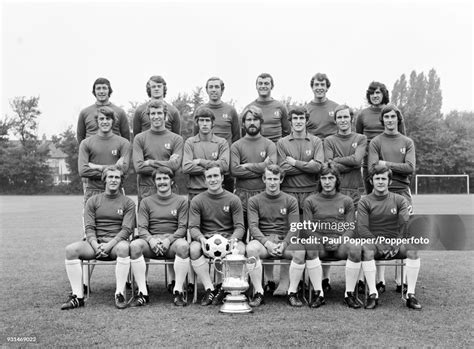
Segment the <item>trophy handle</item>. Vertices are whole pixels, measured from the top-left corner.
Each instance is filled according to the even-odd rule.
[[[246,260],[247,268],[246,274],[248,275],[249,272],[254,270],[256,266],[257,260],[257,258],[253,256],[251,257],[250,257]]]
[[[214,257],[213,263],[215,270],[219,273],[223,275],[224,275],[224,272],[222,270],[223,263],[222,262],[222,258],[218,257],[216,257],[215,259]],[[221,269],[219,271],[219,267],[218,269],[217,265],[221,265]]]

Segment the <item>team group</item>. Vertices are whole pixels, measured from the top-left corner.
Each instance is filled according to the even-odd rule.
[[[407,291],[406,306],[412,309],[422,309],[414,295],[420,266],[416,246],[400,245],[333,243],[297,244],[292,237],[330,237],[329,241],[337,241],[337,237],[375,238],[381,236],[392,238],[404,236],[412,208],[410,180],[415,168],[415,150],[413,141],[405,135],[404,119],[397,107],[389,103],[389,94],[384,84],[372,81],[366,94],[369,106],[355,117],[351,108],[329,100],[326,95],[331,85],[326,74],[316,73],[309,82],[315,98],[304,107],[287,108],[270,96],[275,83],[271,75],[264,73],[256,78],[257,99],[244,108],[240,120],[235,108],[221,100],[225,87],[222,79],[213,76],[205,83],[210,102],[194,111],[195,135],[184,142],[180,134],[180,116],[178,110],[164,100],[167,90],[166,81],[160,76],[152,76],[145,86],[150,100],[137,108],[133,121],[133,150],[130,144],[130,130],[125,112],[110,102],[111,84],[107,79],[99,78],[94,82],[92,92],[96,99],[95,103],[80,112],[77,129],[79,145],[79,172],[84,182],[84,211],[85,239],[67,246],[65,264],[72,292],[62,309],[71,309],[83,306],[87,277],[83,276],[82,260],[101,259],[116,259],[116,281],[115,304],[117,308],[143,306],[149,302],[146,258],[174,258],[174,279],[170,287],[175,306],[186,306],[183,288],[187,275],[199,277],[206,291],[200,305],[221,304],[226,294],[220,284],[213,285],[204,247],[208,238],[217,233],[229,239],[239,253],[257,257],[256,267],[249,273],[254,292],[249,304],[255,308],[265,303],[264,294],[277,288],[269,270],[266,285],[262,285],[262,259],[283,258],[291,260],[287,280],[280,282],[292,307],[304,305],[298,294],[298,285],[305,270],[315,291],[309,307],[316,308],[325,304],[325,294],[331,289],[328,267],[322,267],[321,259],[345,259],[346,288],[344,303],[355,310],[363,305],[355,294],[356,287],[365,288],[364,277],[369,291],[364,308],[373,310],[378,304],[379,293],[385,292],[384,269],[376,267],[375,259],[405,259],[406,275],[397,275],[397,292]],[[130,157],[138,177],[138,214],[132,200],[124,195],[121,186],[129,168]],[[334,223],[351,223],[346,230],[331,229],[331,224],[320,224],[321,229],[307,230],[289,229],[303,221]],[[188,198],[175,194],[174,176],[180,172],[187,174]],[[124,293],[130,269],[138,288],[137,295],[127,302]],[[136,225],[139,233],[131,239]]]

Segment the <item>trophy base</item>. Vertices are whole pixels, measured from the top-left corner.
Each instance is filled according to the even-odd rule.
[[[219,311],[223,313],[249,313],[253,311],[253,310],[249,305],[246,296],[242,294],[236,295],[229,294],[231,295],[227,295],[224,301],[224,304],[221,306]]]

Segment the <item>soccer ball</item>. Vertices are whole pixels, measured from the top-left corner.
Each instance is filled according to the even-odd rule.
[[[221,258],[228,254],[230,251],[230,242],[225,238],[219,234],[215,234],[210,238],[207,241],[204,247],[205,247],[205,251],[207,255],[213,258],[219,257]]]

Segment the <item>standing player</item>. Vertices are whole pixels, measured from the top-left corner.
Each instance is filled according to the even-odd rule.
[[[221,98],[225,88],[224,83],[219,77],[210,77],[206,83],[206,91],[209,97],[209,102],[202,106],[211,110],[215,117],[213,132],[217,136],[227,140],[229,147],[235,142],[240,139],[240,127],[237,113],[235,109],[232,105],[223,102]],[[224,178],[223,188],[233,193],[234,191],[234,179],[230,174],[226,174]],[[195,135],[199,134],[199,129],[198,125],[195,125]]]
[[[355,228],[354,205],[351,198],[340,193],[341,178],[333,163],[322,168],[318,185],[318,193],[310,196],[304,201],[304,222],[317,222],[320,227],[314,231],[307,231],[308,236],[314,235],[318,240],[317,245],[306,245],[307,250],[306,257],[306,266],[309,277],[316,292],[309,307],[317,308],[325,304],[321,260],[347,260],[345,269],[346,287],[344,302],[348,307],[356,309],[361,307],[353,292],[356,285],[361,265],[361,247],[353,244],[341,242],[345,238],[353,238]]]
[[[138,175],[139,186],[138,191],[138,200],[139,206],[142,199],[156,193],[156,188],[152,174],[155,169],[161,166],[168,167],[175,173],[180,167],[182,158],[183,145],[183,141],[182,137],[166,129],[165,124],[165,118],[167,114],[167,105],[162,101],[154,100],[147,104],[147,114],[151,123],[150,129],[139,134],[134,138],[133,153],[133,160],[135,169]]]
[[[215,119],[214,113],[207,107],[202,107],[197,110],[195,117],[195,122],[199,129],[199,133],[195,136],[187,139],[184,146],[183,163],[183,173],[189,174],[188,193],[190,199],[202,192],[206,191],[207,186],[204,174],[206,166],[215,165],[219,167],[223,173],[227,173],[229,169],[229,143],[224,139],[215,135],[213,130]]]
[[[190,250],[191,263],[196,274],[201,280],[207,293],[202,298],[201,305],[206,306],[212,304],[216,305],[222,303],[225,296],[225,292],[219,284],[215,290],[210,278],[207,260],[203,254],[204,249],[207,239],[215,234],[219,234],[228,239],[236,246],[240,254],[245,254],[245,246],[242,240],[244,231],[242,211],[242,206],[238,197],[222,188],[223,176],[223,172],[221,167],[214,163],[210,163],[206,168],[204,174],[208,190],[194,197],[191,201],[189,212],[189,227],[192,239]]]
[[[113,128],[113,133],[123,137],[128,140],[130,140],[130,131],[128,119],[124,110],[110,102],[109,99],[113,91],[109,80],[103,78],[99,78],[94,81],[92,92],[97,101],[94,104],[82,110],[79,115],[77,126],[77,139],[79,144],[86,138],[97,133],[98,127],[96,120],[97,113],[99,108],[106,107],[110,108],[115,115],[116,121]]]
[[[376,272],[375,259],[385,260],[392,259],[406,258],[407,296],[406,304],[408,308],[421,310],[421,306],[415,297],[415,288],[420,267],[420,259],[414,246],[393,243],[389,244],[375,239],[380,238],[400,238],[404,237],[409,216],[408,202],[404,197],[389,191],[389,187],[392,181],[392,170],[383,164],[372,167],[371,174],[372,184],[374,188],[372,193],[362,198],[359,203],[357,220],[358,224],[358,233],[361,238],[374,240],[374,244],[366,244],[362,245],[363,252],[362,265],[370,294],[366,305],[366,309],[375,309],[378,304],[378,291],[376,285]]]
[[[288,114],[285,106],[271,97],[271,92],[274,86],[274,81],[271,75],[267,73],[262,73],[257,78],[256,83],[256,87],[258,94],[258,98],[247,106],[244,110],[248,109],[249,106],[253,105],[259,107],[262,111],[264,123],[261,134],[275,143],[281,138],[284,137],[290,133],[290,126],[288,122]],[[243,130],[244,135],[245,130]]]
[[[370,84],[366,92],[366,97],[369,107],[361,111],[357,117],[356,122],[356,132],[365,135],[367,138],[367,153],[364,159],[363,168],[364,185],[367,194],[371,193],[373,188],[370,183],[369,179],[368,158],[368,154],[369,144],[372,139],[384,132],[384,127],[380,122],[380,114],[382,110],[389,102],[389,93],[385,85],[379,82],[373,81]],[[402,119],[398,127],[398,131],[403,134],[405,134],[405,127],[403,119]]]
[[[410,181],[415,169],[415,148],[413,140],[403,135],[398,131],[403,122],[402,114],[396,106],[392,104],[388,104],[382,109],[379,120],[384,127],[384,132],[376,137],[370,142],[369,149],[368,162],[369,170],[371,170],[377,165],[387,166],[393,172],[393,179],[388,187],[390,191],[401,195],[407,199],[409,214],[413,214],[411,191],[410,190]],[[385,290],[385,284],[384,267],[377,269],[378,273],[377,287],[382,294]]]
[[[142,306],[149,302],[149,298],[146,283],[146,267],[145,258],[157,258],[161,257],[174,259],[174,269],[176,277],[173,293],[173,303],[177,306],[183,306],[187,304],[183,297],[183,286],[189,267],[189,245],[186,240],[188,212],[188,204],[187,199],[171,192],[171,188],[174,175],[168,167],[158,167],[152,174],[157,190],[156,194],[147,197],[142,200],[138,212],[138,230],[139,238],[132,241],[130,247],[131,269],[138,286],[138,293],[130,303],[130,307]]]
[[[339,105],[334,111],[334,117],[338,131],[335,135],[328,136],[324,142],[325,160],[331,163],[334,168],[337,169],[341,176],[340,192],[345,195],[351,197],[354,202],[355,208],[357,208],[357,204],[360,199],[359,189],[362,185],[362,180],[360,170],[363,159],[366,153],[366,148],[367,140],[366,136],[353,132],[351,128],[354,115],[352,109],[345,105]]]
[[[317,137],[307,132],[306,128],[308,122],[309,116],[305,108],[301,107],[297,107],[289,111],[289,120],[292,131],[289,135],[279,140],[277,144],[277,149],[278,163],[285,172],[285,177],[281,187],[283,191],[294,196],[298,201],[300,213],[302,219],[304,199],[317,190],[317,176],[324,161],[324,154],[322,141]],[[286,287],[287,280],[283,277],[276,291],[277,294],[282,292]]]
[[[164,99],[166,97],[167,89],[167,84],[163,77],[159,76],[151,76],[146,85],[146,91],[149,98],[150,96],[150,101],[139,106],[136,110],[133,119],[133,133],[135,138],[140,133],[147,130],[151,127],[150,117],[147,111],[147,104],[153,101],[161,101],[166,105],[167,111],[165,123],[165,128],[176,134],[180,135],[180,130],[181,124],[179,111],[171,104],[167,103]]]
[[[294,307],[300,307],[304,304],[298,297],[297,290],[299,282],[303,274],[305,266],[304,262],[305,252],[303,248],[294,246],[289,247],[291,237],[296,234],[289,229],[299,221],[299,210],[297,200],[292,196],[279,190],[284,176],[282,169],[278,165],[271,164],[265,168],[263,179],[265,186],[265,191],[248,199],[248,210],[250,234],[253,238],[247,246],[247,257],[257,257],[256,267],[249,273],[255,293],[253,298],[249,304],[253,307],[257,307],[264,303],[264,291],[262,287],[262,269],[261,258],[284,258],[292,260],[289,271],[288,303]]]
[[[85,215],[86,241],[80,241],[66,246],[66,270],[72,289],[72,293],[67,301],[61,306],[62,310],[72,309],[84,306],[84,297],[82,281],[82,260],[103,259],[117,261],[115,270],[116,278],[115,304],[117,308],[122,309],[128,307],[123,294],[130,267],[129,246],[128,239],[135,225],[135,204],[131,199],[121,194],[121,185],[123,181],[123,171],[117,166],[109,166],[104,169],[102,178],[105,183],[105,192],[90,198],[87,202],[85,209]]]
[[[337,127],[334,121],[334,109],[337,107],[338,103],[328,99],[326,95],[331,83],[326,74],[318,73],[311,78],[310,83],[311,88],[314,94],[314,99],[305,106],[309,114],[309,119],[307,127],[308,132],[318,137],[323,140],[330,135],[336,134],[337,130]]]
[[[249,106],[242,114],[242,124],[245,131],[245,136],[231,145],[230,167],[231,173],[236,179],[236,189],[235,194],[240,198],[243,207],[244,223],[247,231],[247,203],[249,198],[260,193],[265,190],[265,184],[261,179],[265,171],[266,166],[276,163],[276,147],[274,143],[268,139],[262,136],[260,132],[262,127],[263,117],[261,109],[255,106]]]
[[[105,185],[101,178],[103,170],[107,166],[115,164],[120,167],[125,175],[128,171],[130,152],[130,143],[125,139],[114,134],[112,130],[117,121],[114,116],[114,111],[108,107],[102,107],[97,110],[95,118],[95,122],[98,129],[97,134],[91,136],[85,139],[80,145],[79,150],[78,165],[79,175],[83,178],[87,179],[86,188],[84,195],[84,205],[91,196],[104,192]]]

